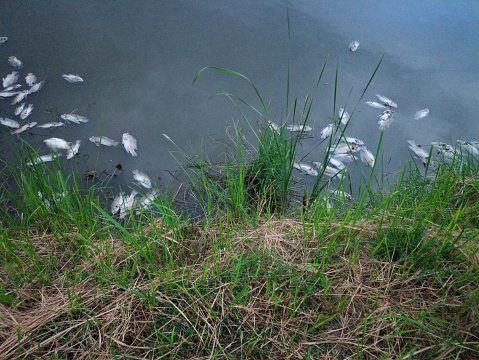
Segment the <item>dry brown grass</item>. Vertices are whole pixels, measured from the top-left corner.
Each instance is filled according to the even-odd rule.
[[[213,226],[207,230],[191,225],[183,239],[170,232],[162,233],[162,240],[176,243],[179,254],[175,255],[176,267],[169,279],[162,275],[153,276],[140,269],[129,289],[119,286],[113,277],[101,283],[95,276],[107,252],[112,260],[110,265],[119,268],[133,255],[124,241],[110,238],[87,250],[88,256],[75,266],[59,267],[55,282],[47,286],[23,287],[15,293],[18,306],[9,307],[0,303],[0,359],[62,358],[75,359],[105,359],[109,358],[142,359],[272,358],[281,359],[310,359],[390,359],[407,358],[409,352],[414,351],[414,359],[477,359],[479,355],[479,311],[477,303],[467,303],[477,297],[479,280],[468,285],[458,281],[463,272],[471,271],[473,263],[455,263],[455,272],[444,278],[417,270],[405,271],[407,265],[382,260],[373,256],[367,240],[377,235],[377,225],[372,222],[352,227],[329,224],[328,236],[319,235],[322,231],[309,230],[312,235],[305,236],[303,224],[297,221],[272,218],[265,222],[229,232],[230,244],[219,249],[213,246],[220,235],[219,229]],[[45,247],[44,256],[59,250],[55,239],[43,234],[34,241],[37,247]],[[86,278],[72,285],[65,275],[65,268],[89,274]],[[340,239],[334,248],[335,257],[328,253],[328,246],[333,238]],[[157,235],[155,226],[150,225],[145,231]],[[8,280],[2,274],[1,283],[8,287]],[[139,293],[150,294],[151,298],[142,297]],[[314,281],[317,276],[324,282]]]

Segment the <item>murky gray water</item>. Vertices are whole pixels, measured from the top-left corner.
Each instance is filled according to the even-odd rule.
[[[87,124],[69,124],[54,130],[33,129],[20,135],[42,154],[51,152],[41,142],[52,135],[71,141],[82,139],[80,154],[73,160],[83,169],[110,169],[120,162],[125,170],[114,182],[125,187],[132,179],[131,171],[137,168],[145,172],[163,186],[172,184],[177,164],[168,151],[175,148],[161,134],[167,134],[188,153],[199,152],[203,147],[213,161],[224,151],[225,128],[234,123],[247,128],[231,101],[224,96],[211,97],[223,89],[259,107],[259,103],[250,85],[242,79],[213,71],[204,72],[194,85],[194,75],[204,66],[218,66],[235,70],[249,77],[266,101],[270,118],[280,122],[292,109],[285,109],[288,61],[290,65],[290,106],[296,97],[301,104],[307,95],[315,98],[311,116],[315,130],[314,139],[305,139],[300,151],[307,155],[304,161],[316,161],[322,159],[322,148],[317,146],[320,130],[330,122],[333,114],[334,77],[338,66],[337,106],[353,110],[383,53],[384,59],[371,85],[356,109],[346,134],[365,140],[367,147],[375,150],[380,136],[376,117],[382,112],[363,104],[379,92],[398,102],[393,124],[385,131],[381,161],[386,173],[393,174],[410,155],[406,142],[409,138],[424,146],[435,140],[475,139],[479,133],[479,60],[479,1],[368,1],[315,1],[201,1],[61,1],[57,0],[37,2],[19,0],[0,2],[0,36],[8,36],[10,41],[0,46],[0,73],[2,77],[14,70],[6,60],[13,54],[24,62],[21,79],[30,71],[46,82],[43,89],[26,100],[36,106],[28,120],[42,123],[59,120],[56,115],[74,111],[91,119]],[[138,139],[138,158],[128,155],[121,145],[116,148],[98,147],[88,141],[89,136],[102,134],[119,141],[123,132],[128,132]],[[7,129],[3,129],[0,149],[2,157],[10,157],[11,143]],[[10,98],[0,101],[0,116],[15,118]],[[79,74],[85,79],[85,83],[71,84],[60,78],[63,73]],[[420,121],[413,120],[414,112],[425,107],[430,109],[430,116]],[[264,119],[252,111],[245,109],[253,125],[264,126]],[[319,90],[315,89],[320,69],[326,61],[326,68]],[[347,49],[352,40],[360,41],[359,50],[353,53]],[[291,40],[288,40],[287,6],[289,10]]]

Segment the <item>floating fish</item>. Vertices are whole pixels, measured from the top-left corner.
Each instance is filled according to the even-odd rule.
[[[21,84],[14,84],[12,85],[11,85],[4,89],[4,91],[7,91],[8,92],[16,89],[22,86]]]
[[[70,150],[71,146],[72,146],[71,142],[68,142],[63,139],[53,137],[43,141],[49,148],[55,151],[62,149],[66,150]]]
[[[429,155],[429,153],[424,150],[421,146],[416,144],[414,140],[410,140],[406,141],[409,143],[409,149],[411,149],[415,154],[420,161],[425,165],[428,163]]]
[[[366,104],[374,108],[381,109],[387,109],[388,107],[386,105],[378,103],[378,102],[371,101],[367,101]]]
[[[339,108],[339,117],[341,121],[342,124],[345,125],[349,122],[350,118],[350,114],[343,108]]]
[[[295,124],[297,125],[289,125],[285,128],[288,130],[294,132],[307,132],[312,131],[312,127],[307,125],[301,125]]]
[[[111,208],[111,213],[114,215],[119,211],[122,203],[124,202],[124,198],[125,194],[126,193],[122,192],[112,201]]]
[[[40,125],[37,126],[37,127],[46,129],[47,128],[63,126],[65,124],[61,122],[49,122],[51,123],[47,123]]]
[[[330,157],[329,162],[331,165],[339,170],[342,170],[346,168],[345,164],[340,160],[333,156],[334,157]]]
[[[37,122],[31,122],[26,124],[25,124],[16,130],[12,131],[11,134],[13,135],[21,133],[37,125]]]
[[[30,93],[34,93],[40,90],[43,86],[45,82],[46,81],[40,81],[40,82],[33,84],[33,87],[32,85],[29,91]]]
[[[23,103],[17,107],[16,108],[14,112],[14,114],[18,116],[23,111],[26,104],[27,103]]]
[[[23,63],[19,59],[14,56],[10,56],[8,59],[8,62],[14,67],[21,69],[23,67]]]
[[[4,92],[0,92],[0,99],[8,97],[10,97],[14,96],[18,94],[18,92],[2,91]]]
[[[329,124],[321,131],[321,139],[323,140],[332,135],[333,129],[333,123]]]
[[[360,147],[354,144],[342,143],[340,143],[336,145],[336,146],[333,150],[335,156],[338,154],[342,154],[347,153],[360,151]]]
[[[27,118],[31,113],[33,109],[34,105],[33,104],[29,104],[20,114],[20,118],[23,120]]]
[[[442,142],[431,142],[431,146],[432,144],[436,149],[437,147],[437,153],[449,158],[452,158],[457,155],[457,153],[453,147],[453,146],[450,145]]]
[[[124,133],[122,136],[122,143],[124,146],[125,150],[133,156],[137,156],[136,149],[137,151],[137,141],[133,136],[128,133]]]
[[[36,164],[47,162],[50,162],[54,160],[56,158],[62,155],[60,154],[62,153],[55,153],[57,154],[53,154],[43,155],[36,158],[31,161],[27,162],[28,167],[29,166],[33,166],[31,165]]]
[[[69,74],[63,74],[62,77],[67,81],[71,83],[83,82],[84,81],[79,75]]]
[[[341,138],[341,141],[351,144],[359,146],[363,146],[364,144],[365,143],[361,140],[353,137],[348,137],[344,138]]]
[[[138,192],[136,191],[132,191],[132,192],[120,205],[120,216],[119,214],[120,219],[124,219],[128,212],[128,210],[132,210],[135,206],[136,201],[135,197]]]
[[[360,157],[361,161],[371,167],[374,167],[375,162],[375,158],[371,151],[369,150],[364,146],[360,148]]]
[[[74,157],[77,153],[78,155],[80,144],[81,146],[81,140],[76,140],[75,144],[71,145],[71,146],[67,151],[66,155],[66,159],[70,159]]]
[[[335,153],[333,157],[343,162],[351,162],[359,159],[351,153]]]
[[[397,108],[397,104],[395,102],[388,98],[379,94],[376,94],[376,97],[386,105],[390,107],[392,107]]]
[[[469,142],[466,142],[462,140],[457,140],[461,147],[462,148],[466,149],[469,153],[476,157],[479,156],[479,149]]]
[[[10,128],[18,129],[20,126],[18,122],[14,120],[8,118],[4,118],[0,117],[0,124],[1,124]]]
[[[388,110],[383,111],[383,113],[379,116],[380,120],[384,120],[385,121],[389,120],[392,116],[393,115],[393,111],[388,109]]]
[[[299,163],[295,162],[293,163],[293,167],[309,175],[316,176],[318,176],[318,173],[316,169],[311,165],[303,163]]]
[[[14,105],[21,102],[22,101],[30,94],[29,90],[24,90],[22,91],[17,93],[17,94],[11,103],[13,105]]]
[[[425,108],[416,112],[414,118],[415,120],[419,120],[424,118],[428,116],[429,112],[429,109],[427,108]]]
[[[102,145],[109,146],[117,146],[118,144],[118,142],[109,138],[105,136],[91,136],[89,139],[89,141],[93,142],[94,144],[98,146]]]
[[[77,114],[62,114],[60,117],[64,120],[78,124],[82,123],[86,123],[90,120],[85,117]]]
[[[349,47],[348,45],[350,51],[355,52],[358,48],[360,44],[359,41],[352,41],[349,45]]]
[[[393,111],[391,110],[386,110],[379,116],[380,120],[378,122],[379,126],[379,130],[383,131],[386,129],[385,128],[389,127],[392,122],[393,118],[392,119],[393,113]]]
[[[3,82],[3,88],[6,88],[11,85],[17,82],[18,78],[18,72],[14,71],[13,72],[9,74],[4,78],[2,78]]]
[[[36,76],[32,73],[28,73],[26,77],[25,78],[26,83],[31,87],[35,84],[37,80]]]
[[[343,190],[339,190],[337,189],[335,190],[330,190],[330,193],[333,197],[341,199],[345,199],[349,201],[352,201],[353,199],[352,195],[348,193]]]
[[[151,180],[149,176],[138,170],[133,170],[135,171],[132,171],[134,179],[138,182],[138,184],[148,189],[149,189],[153,186],[151,184]]]
[[[138,215],[143,211],[149,209],[151,206],[151,202],[154,201],[158,194],[158,190],[154,189],[149,193],[142,197],[138,203],[138,208],[140,209],[136,211],[137,216]]]
[[[280,132],[280,126],[274,122],[273,121],[269,121],[267,122],[269,127],[272,131],[274,131],[278,133]]]
[[[475,147],[479,150],[479,141],[478,141],[472,140],[474,141],[469,141],[469,145],[470,144]]]
[[[324,168],[323,175],[325,175],[333,179],[336,178],[340,177],[346,170],[346,168],[340,169],[328,165]],[[313,166],[322,171],[324,165],[320,162],[312,162]]]
[[[8,42],[8,37],[0,37],[0,45],[4,44],[7,40]]]

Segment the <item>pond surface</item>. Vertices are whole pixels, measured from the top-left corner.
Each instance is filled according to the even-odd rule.
[[[2,128],[0,147],[2,159],[13,156],[13,144],[25,140],[42,154],[51,153],[42,141],[53,136],[72,141],[82,139],[81,152],[64,166],[76,164],[83,170],[111,171],[115,165],[121,163],[125,171],[113,180],[113,185],[128,186],[132,179],[131,170],[139,169],[149,175],[160,187],[175,186],[178,164],[169,152],[175,148],[162,134],[166,134],[188,154],[207,153],[211,161],[219,161],[228,141],[225,129],[234,124],[244,129],[250,141],[254,138],[233,102],[225,96],[214,96],[222,91],[232,94],[260,109],[260,104],[250,84],[242,78],[211,70],[203,72],[194,84],[195,74],[204,67],[216,66],[235,70],[247,76],[260,92],[268,108],[268,118],[279,123],[291,118],[292,104],[296,97],[301,108],[306,97],[314,98],[310,119],[315,131],[313,138],[304,139],[300,152],[306,162],[322,160],[323,149],[318,144],[321,129],[332,122],[336,68],[338,72],[337,107],[346,107],[353,115],[346,134],[363,140],[374,151],[381,135],[376,122],[381,111],[367,106],[364,101],[377,101],[375,93],[386,95],[398,103],[392,125],[385,131],[380,162],[384,173],[393,175],[411,155],[407,145],[408,138],[426,146],[432,141],[454,142],[458,139],[472,140],[477,138],[479,125],[479,1],[465,0],[459,2],[397,0],[263,1],[210,0],[194,1],[125,0],[109,1],[31,1],[17,0],[0,2],[0,35],[10,39],[0,47],[0,74],[4,77],[15,69],[6,62],[11,54],[23,61],[24,67],[19,71],[21,82],[29,71],[47,82],[41,91],[26,98],[35,107],[28,120],[43,123],[60,120],[58,115],[73,112],[91,119],[84,125],[68,124],[52,130],[34,128],[16,137],[10,135],[8,129]],[[87,139],[93,135],[103,135],[119,141],[126,131],[138,140],[138,157],[132,157],[121,147],[97,147]],[[265,119],[236,100],[254,126],[265,127]],[[0,117],[17,118],[9,99],[0,99]],[[61,79],[64,73],[78,74],[86,81],[73,84]],[[421,120],[413,120],[414,112],[429,107],[429,116]],[[363,97],[362,93],[383,55],[382,63]],[[361,43],[356,53],[349,51],[348,46],[354,39]],[[289,109],[286,108],[288,65],[290,70]],[[322,67],[327,63],[318,89],[316,84]],[[366,165],[361,163],[358,171],[370,172]]]

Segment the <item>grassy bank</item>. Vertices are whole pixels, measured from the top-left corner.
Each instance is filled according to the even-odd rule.
[[[296,179],[302,175],[292,167],[298,158],[297,147],[305,133],[290,137],[283,126],[273,130],[265,120],[254,146],[248,143],[239,128],[232,131],[232,144],[222,164],[213,164],[203,158],[188,155],[176,144],[174,153],[189,180],[187,190],[203,217],[194,222],[174,206],[176,197],[163,194],[156,198],[151,209],[137,215],[134,209],[123,221],[108,213],[104,196],[95,189],[82,187],[78,174],[65,175],[59,160],[50,165],[7,165],[2,175],[0,251],[0,357],[7,359],[99,359],[110,358],[133,359],[233,359],[246,358],[309,359],[475,359],[479,357],[479,217],[478,213],[479,183],[477,162],[457,159],[426,172],[409,161],[393,187],[373,190],[375,167],[363,178],[355,200],[349,201],[341,190],[332,197],[328,180],[319,173],[309,188]],[[308,98],[302,106],[293,101],[288,121],[306,126],[312,104]],[[327,149],[333,149],[346,131],[334,107],[335,128]],[[327,152],[322,164],[329,161]]]

